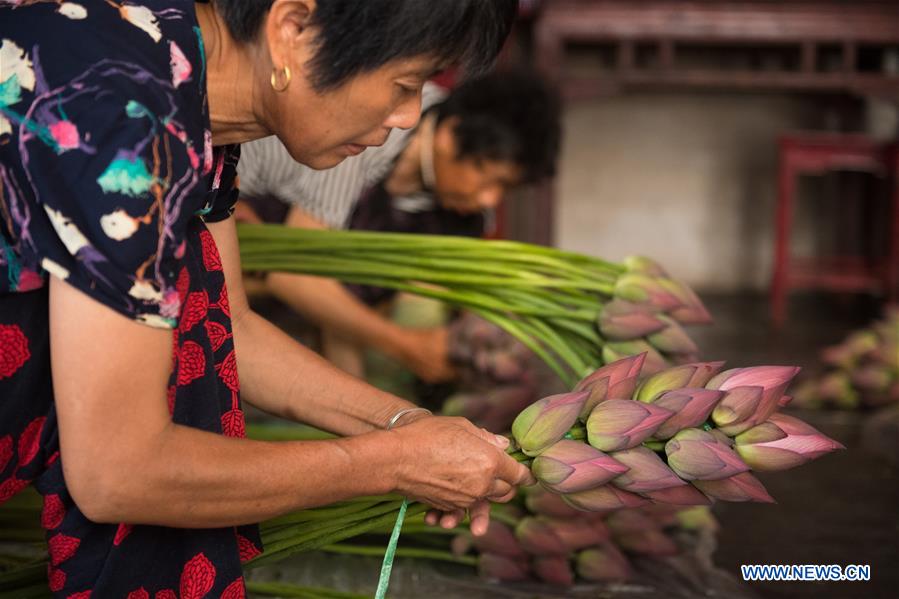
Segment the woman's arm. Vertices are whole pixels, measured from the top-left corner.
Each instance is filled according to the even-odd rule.
[[[286,273],[270,273],[266,279],[267,286],[277,298],[317,325],[326,327],[356,344],[375,348],[404,364],[424,380],[430,382],[439,382],[451,379],[454,374],[447,357],[447,333],[445,328],[413,329],[402,327],[390,321],[355,297],[338,281],[326,278]],[[292,208],[285,225],[299,228],[324,229],[324,225],[298,208]]]
[[[50,332],[55,400],[59,421],[61,461],[72,497],[88,518],[100,522],[123,522],[181,527],[215,527],[254,522],[290,511],[325,504],[354,496],[398,492],[447,510],[475,507],[482,496],[507,498],[512,486],[529,479],[526,469],[503,454],[485,433],[464,420],[426,417],[392,431],[377,431],[347,439],[324,441],[271,443],[229,438],[174,424],[168,413],[165,392],[171,368],[172,332],[150,328],[121,316],[54,277],[50,284]],[[321,387],[328,386],[324,372]]]

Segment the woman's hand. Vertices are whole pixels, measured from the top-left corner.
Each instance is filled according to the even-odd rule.
[[[397,466],[397,492],[432,506],[441,513],[433,512],[426,517],[427,522],[449,528],[456,526],[463,518],[467,509],[471,518],[471,530],[476,536],[485,533],[489,517],[489,502],[507,502],[514,496],[517,487],[524,484],[533,484],[534,480],[528,468],[508,456],[505,451],[509,443],[507,439],[477,427],[464,418],[425,417],[389,432],[399,440],[402,459]]]
[[[437,383],[446,382],[455,378],[456,374],[448,359],[448,329],[444,327],[418,329],[408,328],[402,329],[400,357],[404,364],[426,383]]]

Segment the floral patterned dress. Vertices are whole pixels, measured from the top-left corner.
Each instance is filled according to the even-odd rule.
[[[97,524],[86,519],[71,498],[64,482],[51,378],[47,278],[54,275],[113,310],[146,325],[171,330],[174,356],[167,396],[173,422],[239,438],[244,432],[228,299],[220,258],[206,224],[229,217],[236,199],[235,172],[239,147],[212,148],[207,102],[203,47],[193,3],[181,0],[91,1],[0,0],[0,503],[32,483],[44,497],[42,517],[50,552],[49,585],[56,597],[156,599],[245,596],[241,564],[262,550],[256,526],[190,530],[131,524]]]

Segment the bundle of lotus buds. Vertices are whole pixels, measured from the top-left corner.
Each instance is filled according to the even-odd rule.
[[[712,500],[773,502],[772,498],[751,472],[790,469],[843,446],[800,420],[777,411],[791,399],[783,394],[799,368],[784,366],[765,366],[722,370],[723,362],[705,362],[681,365],[658,372],[637,383],[646,357],[640,354],[603,366],[582,380],[572,392],[543,398],[522,411],[511,426],[514,444],[520,451],[519,460],[530,458],[532,471],[544,488],[559,494],[568,505],[587,512],[641,506],[652,502],[685,505],[708,505]]]
[[[885,318],[864,329],[853,332],[840,344],[826,348],[822,351],[820,357],[826,370],[819,376],[806,382],[796,390],[796,404],[809,408],[830,407],[853,409],[864,406],[875,407],[899,402],[899,308],[888,311]]]
[[[524,581],[536,579],[553,585],[570,586],[578,579],[595,582],[627,581],[635,573],[631,563],[634,557],[661,559],[686,553],[699,543],[683,543],[684,534],[709,536],[713,540],[719,526],[708,508],[658,505],[607,512],[584,513],[567,505],[555,495],[537,486],[529,489],[524,493],[526,507],[504,506],[496,508],[486,533],[478,538],[463,532],[452,541],[452,548],[455,555],[477,554],[479,574],[484,578],[502,581]]]

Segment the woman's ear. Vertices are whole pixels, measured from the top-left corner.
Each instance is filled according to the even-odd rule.
[[[310,48],[313,37],[310,26],[316,6],[315,0],[274,0],[267,16],[263,30],[267,41],[273,68],[280,69],[286,66],[296,72],[299,65],[295,64],[298,56],[306,57],[307,53],[298,50],[305,47]]]

